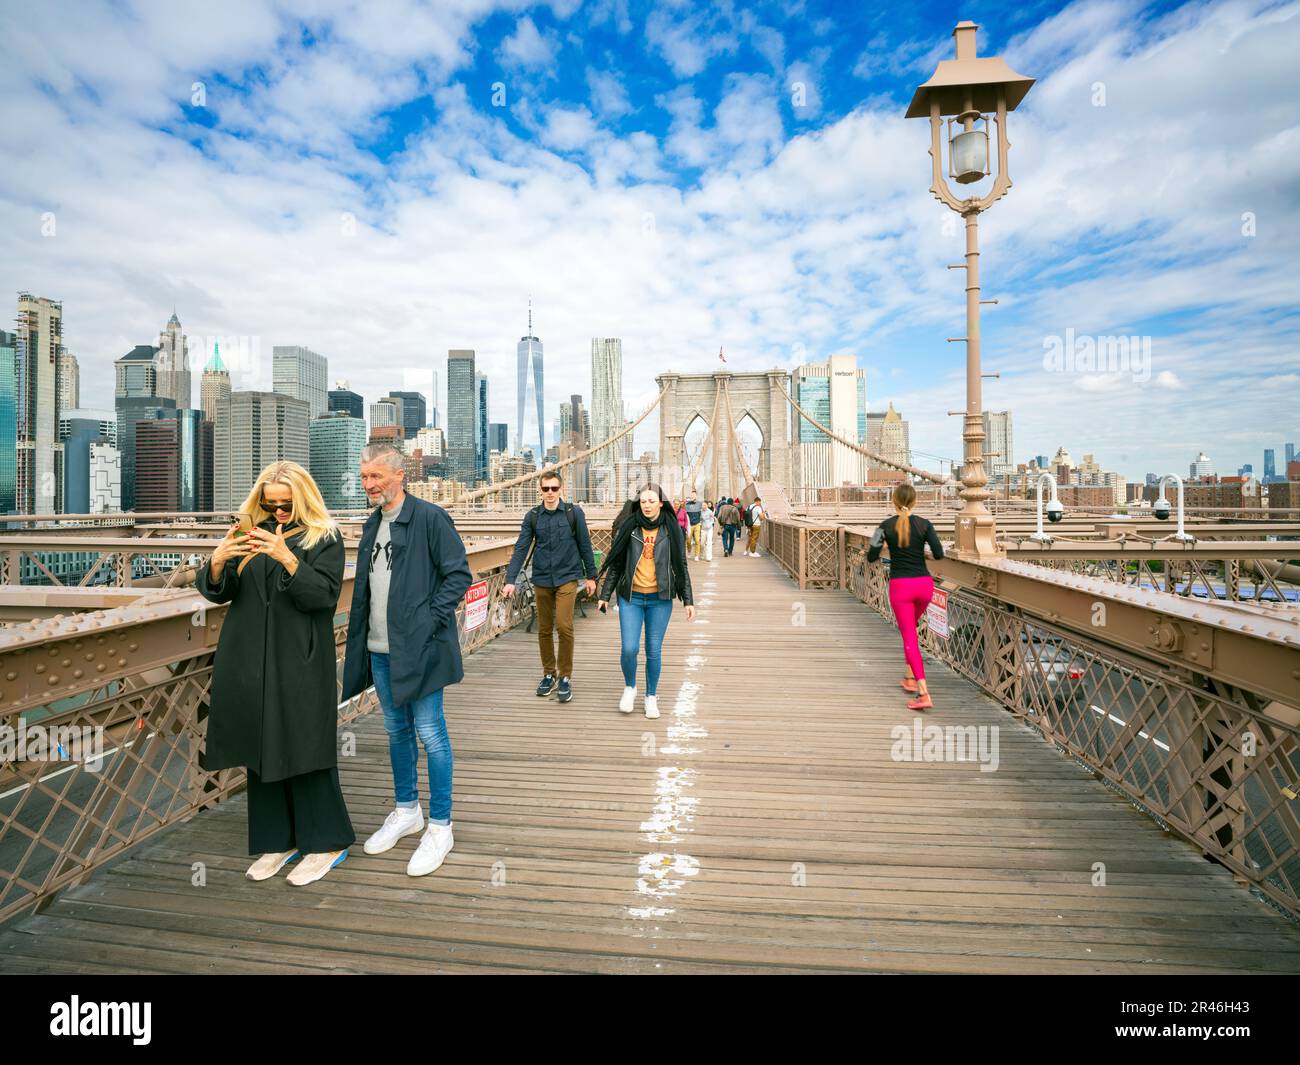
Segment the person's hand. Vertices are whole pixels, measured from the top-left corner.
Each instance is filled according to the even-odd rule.
[[[251,550],[255,553],[264,555],[278,562],[292,573],[296,569],[297,559],[289,548],[283,535],[283,524],[277,524],[274,534],[259,527],[254,527],[249,534]]]
[[[239,557],[248,554],[250,547],[247,538],[239,536],[240,527],[238,522],[234,522],[211,556],[211,567],[214,573],[219,572],[229,559],[233,557]]]
[[[596,583],[594,579],[587,579],[585,582],[585,593],[588,598],[594,598],[596,591]]]
[[[606,612],[608,604],[606,600],[598,600],[598,607],[599,611],[603,613]]]
[[[694,605],[687,605],[685,608],[686,618],[688,622],[693,621],[695,617],[696,611]]]
[[[503,597],[507,599],[512,598],[516,590],[516,584],[506,584],[502,590]]]

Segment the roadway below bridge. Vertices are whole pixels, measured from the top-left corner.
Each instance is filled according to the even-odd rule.
[[[418,880],[404,874],[415,838],[373,858],[360,845],[393,805],[386,739],[378,713],[355,721],[356,755],[340,760],[343,786],[359,839],[346,863],[307,888],[246,880],[246,806],[242,794],[173,827],[0,931],[0,972],[639,972],[1272,973],[1300,971],[1300,929],[1235,883],[1230,873],[1160,827],[944,666],[930,665],[935,711],[912,716],[897,681],[903,667],[898,633],[846,591],[800,591],[770,558],[719,557],[691,566],[700,616],[690,625],[678,606],[665,643],[659,721],[619,713],[618,622],[591,609],[579,622],[573,700],[566,705],[532,695],[540,673],[535,636],[516,628],[466,658],[466,681],[448,691],[446,711],[455,753],[455,848],[440,871]],[[912,730],[920,726],[974,726],[980,739],[959,762]]]

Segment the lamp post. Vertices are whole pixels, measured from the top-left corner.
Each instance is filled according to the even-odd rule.
[[[958,339],[967,343],[967,400],[964,415],[962,489],[963,506],[956,520],[956,555],[965,558],[985,558],[1003,555],[997,544],[994,518],[986,506],[989,479],[984,466],[980,353],[980,293],[977,215],[1002,197],[1011,186],[1008,168],[1007,114],[1022,101],[1035,80],[1015,73],[1002,58],[976,56],[976,23],[962,20],[953,31],[956,59],[940,61],[934,75],[917,89],[905,118],[929,117],[931,128],[932,194],[965,219],[966,261],[951,268],[966,269],[966,336]],[[950,188],[942,168],[941,124],[944,117],[949,119],[949,176],[961,186],[992,176],[989,155],[989,118],[995,122],[997,137],[997,173],[986,195],[959,199]]]

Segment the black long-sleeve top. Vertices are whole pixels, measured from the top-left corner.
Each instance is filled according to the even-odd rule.
[[[915,515],[909,515],[910,529],[910,540],[908,546],[902,547],[898,544],[897,531],[898,515],[883,520],[873,534],[867,556],[869,562],[878,561],[884,544],[888,544],[890,556],[890,579],[929,576],[925,560],[924,548],[928,544],[934,559],[944,558],[943,548],[933,524],[925,518]]]

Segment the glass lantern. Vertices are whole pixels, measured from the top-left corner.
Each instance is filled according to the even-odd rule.
[[[989,152],[988,119],[982,115],[974,115],[975,119],[984,123],[984,129],[974,128],[957,133],[950,138],[950,175],[958,184],[970,184],[989,176]],[[951,126],[968,116],[964,115],[949,120]]]

